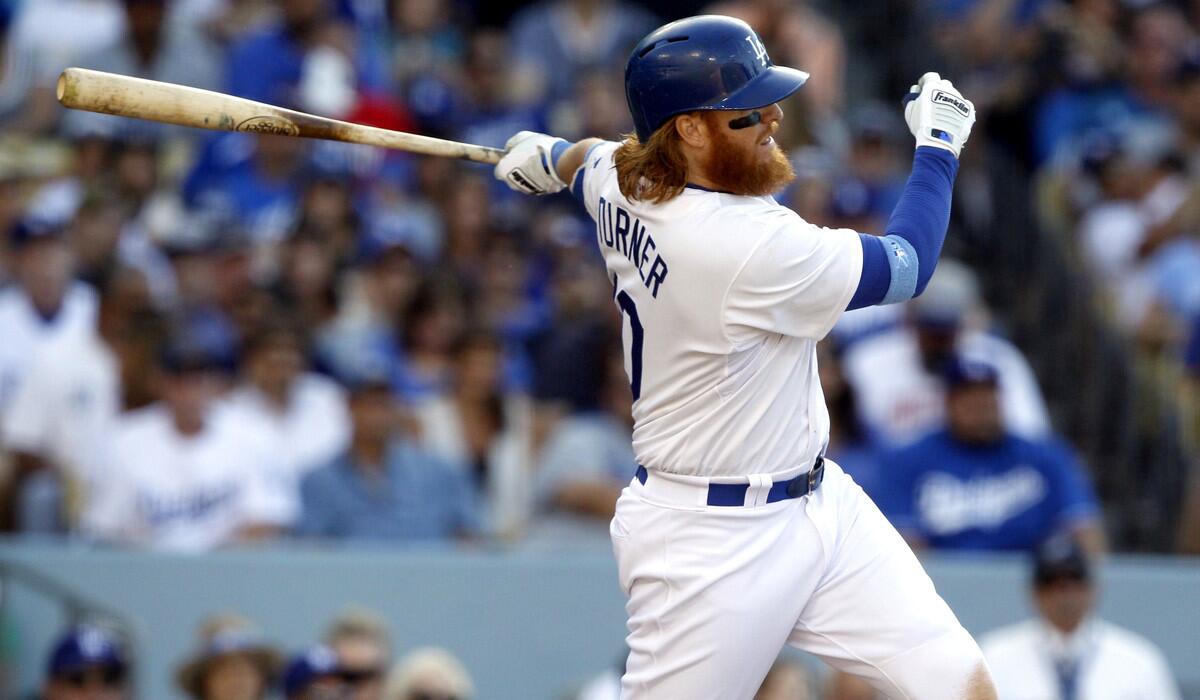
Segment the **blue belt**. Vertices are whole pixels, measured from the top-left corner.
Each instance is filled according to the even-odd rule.
[[[786,481],[773,483],[768,493],[766,502],[771,503],[783,500],[798,498],[814,492],[822,483],[824,474],[824,458],[817,457],[811,470]],[[745,496],[750,484],[732,484],[710,483],[708,487],[707,506],[741,506],[745,504]],[[636,477],[640,483],[645,484],[648,477],[648,470],[643,466],[637,465]]]

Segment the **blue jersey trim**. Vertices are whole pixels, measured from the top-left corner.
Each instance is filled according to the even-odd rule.
[[[879,303],[883,305],[898,303],[911,299],[914,295],[917,287],[919,270],[921,262],[915,248],[905,239],[895,235],[889,235],[880,239],[887,253],[886,257],[890,270],[890,284],[886,293]]]
[[[584,179],[586,171],[586,167],[581,166],[577,171],[570,187],[571,193],[580,203],[586,207],[586,203],[584,193]]]
[[[888,256],[881,238],[873,235],[860,233],[859,236],[863,254],[862,271],[858,285],[847,307],[848,310],[868,307],[880,303],[889,290],[891,272],[888,263]]]

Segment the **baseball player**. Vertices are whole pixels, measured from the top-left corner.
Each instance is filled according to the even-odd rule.
[[[836,464],[822,458],[830,424],[817,376],[815,346],[846,309],[900,302],[918,294],[931,276],[944,239],[959,154],[974,121],[974,108],[948,81],[927,72],[906,97],[905,118],[917,141],[912,174],[883,236],[817,228],[770,198],[793,178],[789,163],[772,138],[784,115],[778,103],[805,84],[807,73],[772,65],[759,37],[743,21],[705,15],[667,24],[644,38],[630,56],[624,80],[636,132],[619,143],[589,139],[573,144],[543,134],[517,133],[494,173],[516,190],[537,195],[571,188],[596,222],[597,238],[624,322],[624,348],[634,404],[633,446],[640,466],[620,497],[610,529],[627,604],[630,652],[622,685],[623,699],[751,699],[785,643],[810,651],[837,668],[864,677],[892,698],[931,700],[991,700],[996,694],[979,648],[938,594],[909,548],[863,492]]]

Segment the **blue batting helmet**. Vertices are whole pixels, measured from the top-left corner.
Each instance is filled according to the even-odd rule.
[[[750,26],[741,20],[717,15],[705,15],[678,20],[657,29],[641,40],[630,57],[625,72],[626,95],[638,138],[644,142],[671,116],[697,110],[743,110],[760,108],[782,100],[800,88],[809,77],[805,72],[772,64],[760,39]]]

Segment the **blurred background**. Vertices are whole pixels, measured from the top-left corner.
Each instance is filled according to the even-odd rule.
[[[615,698],[625,622],[606,528],[617,494],[635,470],[619,317],[586,214],[567,194],[534,200],[511,193],[482,166],[337,143],[192,130],[60,109],[53,88],[62,68],[80,66],[207,88],[350,121],[500,147],[519,129],[614,139],[631,130],[621,76],[629,48],[659,23],[704,11],[739,16],[758,29],[774,62],[810,71],[812,80],[787,103],[780,136],[800,177],[778,199],[816,224],[881,234],[908,173],[912,145],[898,100],[925,70],[938,70],[974,102],[980,115],[962,161],[943,263],[925,295],[910,305],[850,312],[821,347],[822,380],[834,425],[829,454],[860,482],[924,558],[940,590],[977,636],[1020,621],[1071,631],[1074,622],[1121,625],[1121,668],[1170,678],[1182,698],[1200,696],[1200,229],[1200,2],[1189,0],[917,0],[690,2],[603,0],[0,0],[0,529],[0,698],[326,698],[460,700],[471,698]],[[870,691],[787,653],[759,696],[767,700],[872,698]],[[1008,627],[984,649],[997,670],[1022,637]],[[1171,698],[1167,691],[1075,697]]]

